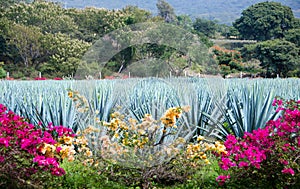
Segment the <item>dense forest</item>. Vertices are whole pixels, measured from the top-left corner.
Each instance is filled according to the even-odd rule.
[[[191,16],[193,18],[199,17],[211,20],[216,20],[220,23],[226,24],[230,24],[236,19],[240,16],[242,11],[251,5],[257,3],[265,1],[263,0],[200,0],[169,0],[168,3],[175,9],[175,13],[181,15],[183,14]],[[155,1],[147,0],[112,0],[114,1],[106,0],[51,0],[61,2],[65,7],[82,8],[87,6],[102,7],[110,9],[121,9],[126,6],[129,5],[137,6],[144,9],[149,10],[154,14],[157,14],[157,10],[156,8]],[[295,17],[300,18],[300,1],[292,0],[273,0],[274,2],[278,2],[284,5],[291,7],[294,13]]]
[[[266,2],[254,4],[243,10],[241,16],[235,20],[231,26],[199,17],[193,18],[187,15],[178,14],[172,5],[163,0],[156,1],[157,16],[136,6],[127,6],[119,10],[91,7],[81,9],[75,8],[67,8],[60,3],[51,2],[44,0],[27,1],[13,0],[0,0],[0,77],[21,79],[34,78],[41,75],[48,78],[63,78],[71,77],[84,78],[89,77],[102,78],[118,74],[121,77],[130,75],[135,77],[156,76],[165,77],[170,75],[181,76],[187,73],[194,75],[199,73],[204,74],[228,76],[243,73],[251,76],[274,77],[300,77],[299,63],[300,29],[300,19],[295,17],[291,8],[276,2]],[[219,46],[211,40],[218,39],[227,40],[231,45],[231,38],[251,41],[251,43],[235,47]]]

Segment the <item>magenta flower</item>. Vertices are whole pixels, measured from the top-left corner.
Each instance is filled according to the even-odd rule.
[[[223,170],[227,170],[231,167],[235,167],[237,165],[235,163],[230,160],[230,158],[228,158],[222,157],[220,162],[219,163],[220,166]]]
[[[6,148],[9,147],[9,140],[6,138],[0,138],[0,147],[2,145],[6,147]]]
[[[221,175],[217,177],[216,180],[219,184],[220,186],[224,185],[226,181],[230,179],[230,175]]]
[[[293,169],[291,168],[284,168],[281,172],[285,174],[289,174],[294,175],[295,173]]]
[[[238,166],[239,168],[244,167],[248,167],[250,165],[246,162],[243,161],[239,162]]]

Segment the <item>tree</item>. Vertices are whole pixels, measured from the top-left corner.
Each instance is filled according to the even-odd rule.
[[[67,13],[66,9],[65,9],[58,4],[52,2],[48,2],[44,0],[38,0],[40,1],[35,1],[29,4],[23,2],[18,4],[14,6],[10,6],[5,12],[5,17],[14,22],[18,24],[29,26],[35,26],[41,29],[42,33],[59,33],[57,32],[66,33],[70,33],[77,29],[77,26],[74,21],[70,16],[65,13]]]
[[[2,10],[6,9],[15,4],[23,2],[28,3],[32,2],[30,1],[32,0],[0,0],[0,10]]]
[[[248,48],[248,54],[252,54],[252,58],[256,58],[261,61],[261,66],[266,69],[267,77],[276,77],[277,74],[282,77],[295,76],[298,69],[300,65],[299,52],[299,48],[295,44],[288,41],[279,39],[275,39],[257,43],[256,45],[250,45],[250,48]]]
[[[191,18],[189,17],[191,16],[185,15],[180,15],[178,16],[177,17],[177,24],[180,28],[181,27],[186,30],[191,32],[193,29],[193,22]]]
[[[81,62],[81,58],[91,45],[92,44],[76,39],[72,39],[65,34],[58,33],[56,34],[49,34],[45,35],[42,42],[43,46],[48,52],[48,61],[42,65],[40,69],[44,74],[53,75],[61,77],[73,74],[76,72],[78,67]]]
[[[300,27],[300,19],[299,18],[295,18],[293,24],[293,25],[295,29],[299,29]]]
[[[152,12],[141,9],[136,6],[126,6],[122,11],[129,16],[128,17],[126,21],[126,23],[127,25],[139,23],[148,21],[151,17],[151,13]]]
[[[240,33],[242,38],[252,40],[257,40],[261,41],[279,38],[281,38],[284,36],[284,32],[294,27],[295,19],[291,8],[280,4],[276,2],[268,2],[268,1],[253,5],[248,8],[242,12],[242,16],[233,23],[233,25]]]
[[[164,19],[166,21],[164,22],[170,23],[174,22],[176,19],[176,15],[174,11],[174,9],[170,4],[163,0],[158,0],[156,5],[158,10],[158,15]]]
[[[228,39],[233,38],[237,38],[239,35],[239,33],[237,29],[232,26],[230,26],[223,24],[218,24],[217,31],[218,32],[223,36]]]
[[[299,47],[300,47],[300,28],[296,29],[292,29],[287,31],[284,35],[284,36],[286,40],[291,42],[295,44]]]
[[[12,45],[16,47],[18,55],[20,56],[25,67],[34,66],[36,67],[42,62],[38,60],[43,56],[43,49],[41,46],[41,40],[43,35],[38,28],[34,27],[29,27],[18,24],[16,24],[12,26],[8,36],[10,45]]]
[[[9,53],[9,46],[7,38],[8,38],[8,33],[10,29],[10,27],[12,23],[4,17],[1,17],[0,20],[0,61],[6,62],[6,60],[10,58],[8,57]]]
[[[195,23],[194,21],[193,26],[194,30],[195,30],[204,34],[205,36],[210,37],[214,37],[215,34],[217,30],[217,25],[215,21],[208,20],[199,18],[196,18]]]
[[[98,39],[106,34],[115,30],[122,27],[126,26],[127,22],[129,22],[129,18],[131,15],[127,12],[122,11],[124,10],[111,10],[100,8],[88,7],[84,9],[71,9],[67,10],[69,15],[75,22],[79,26],[76,32],[76,38],[87,41],[88,42],[92,42]]]

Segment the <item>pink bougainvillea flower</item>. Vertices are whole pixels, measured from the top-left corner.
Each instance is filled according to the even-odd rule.
[[[226,181],[230,179],[230,175],[221,175],[217,177],[216,180],[219,184],[221,186],[223,186],[224,185]]]
[[[281,172],[285,174],[289,174],[294,175],[295,173],[293,169],[291,168],[284,168]]]
[[[4,146],[7,148],[9,146],[9,142],[8,138],[0,138],[0,148],[2,144]]]
[[[72,129],[61,126],[53,126],[51,123],[45,130],[39,129],[41,128],[28,123],[21,117],[15,114],[11,111],[7,111],[7,109],[4,105],[0,104],[0,167],[2,164],[9,163],[13,166],[9,166],[14,170],[0,170],[3,171],[7,171],[8,175],[9,173],[16,169],[20,170],[20,173],[16,172],[13,174],[21,174],[24,176],[33,174],[39,171],[50,171],[53,175],[60,176],[66,173],[59,165],[61,158],[59,155],[61,148],[58,147],[52,154],[46,154],[42,153],[41,148],[44,144],[54,145],[57,144],[57,137],[63,136],[74,137],[75,135]],[[14,158],[9,158],[13,154],[17,154],[23,162],[25,158],[30,160],[33,164],[22,165],[19,161]]]

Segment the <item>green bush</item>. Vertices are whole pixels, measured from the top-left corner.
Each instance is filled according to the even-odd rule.
[[[0,78],[5,78],[6,76],[6,72],[1,66],[0,68]]]
[[[68,162],[67,160],[62,162],[61,167],[66,170],[66,175],[65,175],[61,177],[49,177],[49,179],[44,183],[43,188],[54,189],[58,188],[62,189],[67,188],[79,189],[86,188],[125,188],[125,186],[119,183],[108,180],[106,176],[91,166],[85,165],[79,160],[74,161],[72,162]]]
[[[7,77],[6,76],[6,72],[2,66],[5,64],[2,62],[0,62],[0,79],[3,78]]]

